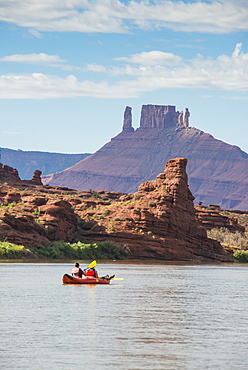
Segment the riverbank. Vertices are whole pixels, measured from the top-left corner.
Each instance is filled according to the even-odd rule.
[[[32,262],[36,263],[43,262],[57,262],[55,263],[64,262],[69,262],[77,260],[83,260],[87,261],[96,259],[102,261],[129,261],[127,262],[160,261],[161,263],[168,262],[177,262],[175,261],[168,261],[159,259],[157,260],[153,258],[133,260],[128,257],[128,252],[123,248],[118,246],[113,243],[108,241],[97,243],[92,243],[90,244],[79,242],[71,244],[61,241],[51,243],[43,248],[27,247],[6,242],[0,242],[0,262]],[[225,247],[228,248],[229,252],[234,258],[234,260],[229,262],[237,262],[248,263],[248,251],[240,249],[236,247]],[[182,262],[190,262],[191,260],[186,260]],[[191,262],[195,263],[198,261],[191,261]],[[199,261],[201,263],[205,261]]]
[[[74,259],[85,260],[101,259],[110,260],[120,260],[127,257],[127,251],[123,248],[114,244],[114,243],[108,241],[96,243],[87,243],[79,242],[70,244],[62,241],[52,242],[41,248],[31,247],[25,247],[25,246],[7,242],[0,242],[0,259],[9,259],[14,260],[18,259],[25,260],[39,260],[43,259],[58,260],[76,260]]]

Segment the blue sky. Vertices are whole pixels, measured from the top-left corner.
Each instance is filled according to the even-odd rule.
[[[143,104],[175,105],[179,111],[188,107],[191,113],[190,125],[210,133],[216,138],[237,146],[248,153],[248,124],[247,119],[248,93],[248,2],[244,0],[196,1],[189,0],[179,1],[145,0],[124,1],[114,0],[0,0],[0,119],[1,146],[6,148],[67,153],[93,153],[121,131],[125,106],[133,107],[133,127],[138,128],[141,108]]]

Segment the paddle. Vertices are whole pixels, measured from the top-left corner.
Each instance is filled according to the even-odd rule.
[[[96,260],[95,260],[91,262],[87,268],[90,269],[96,266],[97,264]],[[113,278],[110,280],[123,280],[123,278]]]
[[[96,266],[97,264],[96,260],[95,260],[91,262],[87,268],[90,269]]]

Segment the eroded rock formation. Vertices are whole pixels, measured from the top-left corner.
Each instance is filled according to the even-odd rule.
[[[206,231],[198,222],[195,213],[193,202],[194,198],[188,186],[188,180],[186,171],[187,159],[183,158],[176,158],[168,161],[164,171],[153,180],[142,183],[136,193],[122,194],[107,192],[82,192],[68,189],[29,184],[23,190],[22,183],[16,184],[14,188],[2,183],[0,194],[1,207],[0,212],[0,236],[2,240],[27,246],[35,246],[41,248],[50,241],[62,240],[72,242],[78,240],[92,242],[108,240],[126,248],[129,253],[129,258],[135,259],[192,260],[207,261],[211,260],[228,261],[232,260],[217,241],[207,238]]]
[[[164,171],[154,180],[143,183],[139,186],[138,192],[132,194],[124,195],[119,198],[120,205],[115,208],[111,207],[111,211],[104,219],[97,223],[103,230],[99,232],[98,237],[104,234],[110,219],[115,220],[112,224],[112,232],[109,232],[108,238],[126,247],[130,250],[130,255],[134,258],[154,258],[170,260],[205,260],[209,259],[230,260],[218,242],[207,238],[206,231],[201,227],[196,218],[193,202],[194,197],[188,187],[186,169],[187,159],[183,158],[176,158],[168,162]],[[88,235],[92,232],[90,228]]]
[[[11,184],[20,183],[25,184],[42,185],[41,176],[42,172],[39,170],[35,170],[33,174],[33,176],[31,180],[22,180],[20,179],[18,171],[10,166],[4,165],[0,162],[0,183],[5,181],[9,184]]]
[[[132,131],[130,132],[134,131],[134,128],[132,126],[132,108],[127,106],[125,109],[124,115],[123,126],[123,131]]]
[[[220,229],[221,228],[227,229],[231,232],[245,233],[245,227],[239,224],[237,216],[230,216],[228,211],[222,210],[219,206],[215,205],[209,205],[208,207],[200,205],[195,206],[196,214],[198,220],[204,228],[204,229],[209,230],[216,228]],[[248,214],[248,212],[245,211],[240,214]],[[235,212],[231,212],[231,214],[235,214]]]
[[[188,108],[186,108],[186,112],[183,118],[183,112],[176,111],[176,107],[168,105],[167,106],[163,105],[154,105],[148,104],[150,105],[144,105],[142,106],[140,122],[140,129],[164,128],[175,127],[177,126],[182,127],[189,127],[189,118],[190,114]]]
[[[143,105],[141,114],[140,127],[133,132],[131,118],[131,107],[126,107],[123,125],[123,131],[91,156],[64,171],[43,177],[42,181],[51,185],[72,187],[82,191],[87,189],[116,191],[129,193],[137,191],[141,182],[148,181],[154,178],[163,171],[164,163],[171,158],[180,157],[187,157],[189,162],[188,171],[190,188],[195,198],[196,205],[200,200],[205,204],[218,204],[224,209],[233,209],[248,210],[248,155],[237,147],[223,142],[204,132],[193,127],[188,127],[190,113],[186,107],[185,113],[177,111],[175,106]]]
[[[7,165],[2,165],[4,164],[0,163],[0,181],[2,182],[6,181],[8,183],[18,182],[21,181],[17,170]]]

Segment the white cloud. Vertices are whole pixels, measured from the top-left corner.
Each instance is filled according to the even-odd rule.
[[[200,1],[185,2],[181,1],[157,0],[149,0],[124,2],[119,0],[69,0],[65,1],[57,0],[31,0],[27,1],[13,0],[3,2],[0,6],[0,20],[33,30],[33,31],[82,32],[121,33],[131,31],[133,26],[143,29],[169,28],[175,31],[196,32],[219,33],[228,33],[248,30],[248,5],[247,1],[224,0]]]
[[[49,67],[58,68],[65,70],[81,70],[81,68],[79,67],[71,66],[67,64],[65,64],[66,60],[60,58],[59,56],[55,55],[50,55],[43,53],[35,54],[37,53],[33,53],[31,54],[16,54],[8,56],[5,56],[0,58],[0,62],[9,62],[16,63],[29,64],[43,66]]]
[[[87,71],[94,72],[105,72],[108,70],[103,66],[95,64],[88,64],[86,68]]]
[[[174,65],[179,64],[182,60],[182,58],[178,56],[171,53],[169,53],[158,51],[152,51],[148,52],[143,52],[139,54],[135,54],[128,58],[127,57],[117,58],[116,59],[116,60],[123,61],[127,61],[127,62],[139,64],[144,65]]]
[[[182,89],[198,89],[217,90],[239,92],[248,92],[248,53],[244,54],[241,50],[241,45],[239,42],[231,56],[225,55],[220,55],[216,59],[210,58],[205,58],[200,55],[191,60],[184,60],[180,57],[173,54],[164,53],[156,51],[136,54],[128,58],[119,58],[120,62],[125,61],[127,65],[121,66],[112,66],[106,67],[99,65],[87,65],[86,70],[96,73],[94,77],[95,81],[98,72],[104,74],[104,81],[94,82],[86,80],[81,82],[73,75],[70,75],[65,78],[37,73],[26,75],[11,74],[0,76],[0,99],[46,99],[67,97],[84,96],[102,98],[119,98],[136,97],[143,93],[156,90],[173,88]],[[111,83],[106,81],[109,74],[115,82]],[[167,64],[168,58],[171,61],[176,60],[175,64],[171,63]],[[154,64],[156,60],[162,63]]]
[[[75,76],[70,75],[65,78],[37,73],[26,75],[9,74],[0,76],[0,99],[47,99],[82,96],[105,98],[118,98],[137,97],[137,92],[131,85],[129,91],[123,91],[122,84],[110,85],[107,81],[102,81],[98,83],[87,81],[80,82]]]
[[[238,43],[238,45],[237,43],[234,51],[232,55],[233,58],[237,58],[241,53],[242,43]]]
[[[19,26],[39,31],[58,32],[100,32],[104,33],[108,32],[119,33],[128,32],[120,17],[111,15],[115,13],[117,8],[119,9],[117,13],[120,13],[123,4],[117,0],[69,0],[65,1],[57,0],[32,0],[26,1],[13,0],[5,2],[0,5],[0,20],[5,22],[12,23]]]
[[[22,63],[40,65],[51,65],[55,64],[57,65],[66,61],[64,60],[59,58],[58,56],[54,55],[50,55],[43,53],[36,54],[34,53],[32,54],[16,54],[0,58],[0,61],[5,62],[11,62]]]
[[[43,38],[43,35],[39,32],[34,29],[33,30],[31,29],[28,31],[30,35],[34,36],[35,38],[39,38],[39,39]]]

